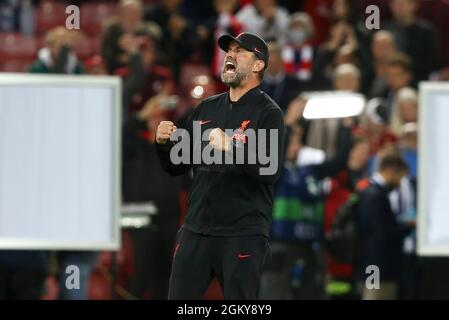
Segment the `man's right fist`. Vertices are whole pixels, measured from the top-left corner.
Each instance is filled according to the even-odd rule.
[[[176,131],[176,126],[174,126],[173,122],[169,121],[161,121],[158,126],[156,134],[156,143],[161,144],[165,144],[170,138],[172,133]]]

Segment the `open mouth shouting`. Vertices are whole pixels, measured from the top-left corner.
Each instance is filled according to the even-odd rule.
[[[227,74],[235,74],[236,70],[236,66],[234,62],[228,60],[225,64],[224,71]]]
[[[233,60],[228,58],[225,62],[223,68],[221,75],[221,79],[223,83],[231,87],[235,87],[238,86],[245,77],[248,71],[242,65],[238,70],[237,67],[237,63]]]

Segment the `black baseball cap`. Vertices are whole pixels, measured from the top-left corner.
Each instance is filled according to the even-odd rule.
[[[221,36],[218,40],[218,45],[222,50],[227,51],[231,41],[235,41],[237,43],[243,48],[254,53],[259,59],[264,61],[265,66],[263,67],[266,69],[268,65],[269,56],[268,49],[266,42],[260,37],[252,33],[244,32],[245,33],[240,33],[237,37],[233,37],[229,35],[225,35]]]

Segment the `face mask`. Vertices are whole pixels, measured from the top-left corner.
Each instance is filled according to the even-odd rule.
[[[307,38],[307,35],[305,31],[299,30],[293,30],[289,32],[289,39],[292,43],[297,44],[301,44],[305,42]]]

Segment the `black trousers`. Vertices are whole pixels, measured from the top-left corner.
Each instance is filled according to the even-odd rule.
[[[257,299],[260,285],[260,280],[264,263],[270,251],[268,239],[262,235],[256,236],[222,237],[197,234],[182,228],[178,233],[178,240],[175,249],[170,280],[169,299],[181,299],[196,300],[202,298],[212,279],[216,276],[221,286],[225,299],[239,300],[244,299]]]

